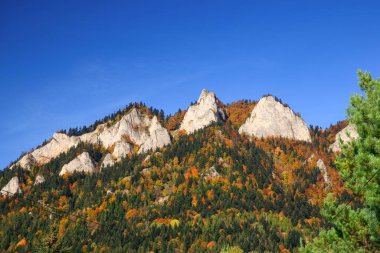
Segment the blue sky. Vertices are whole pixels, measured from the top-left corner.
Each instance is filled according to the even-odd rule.
[[[358,91],[356,73],[359,68],[370,71],[374,77],[379,77],[380,41],[379,27],[380,23],[380,1],[219,1],[138,1],[0,1],[0,8],[0,168],[5,167],[9,162],[52,136],[55,130],[89,124],[133,101],[141,101],[172,114],[180,108],[184,109],[199,96],[202,88],[213,90],[223,102],[228,103],[242,98],[257,99],[264,94],[271,93],[279,97],[302,115],[307,123],[324,127],[343,119],[350,95]]]

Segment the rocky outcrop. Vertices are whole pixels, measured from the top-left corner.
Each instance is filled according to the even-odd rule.
[[[84,152],[78,156],[73,160],[67,164],[62,167],[62,169],[59,174],[61,176],[67,173],[70,174],[76,172],[80,172],[91,173],[95,172],[95,167],[88,152]]]
[[[123,140],[124,141],[119,141],[115,143],[114,149],[112,155],[117,158],[118,162],[119,161],[123,158],[127,156],[132,150],[132,145],[129,143]]]
[[[151,120],[148,115],[143,115],[134,107],[129,113],[124,116],[120,120],[110,127],[106,127],[106,123],[97,127],[95,131],[81,136],[81,140],[84,142],[94,143],[98,143],[107,148],[115,144],[118,144],[128,148],[127,142],[131,144],[137,145],[140,147],[138,152],[143,153],[151,149],[162,147],[171,143],[169,134],[166,129],[162,127],[158,121],[155,115]],[[120,158],[119,154],[123,155],[128,152],[118,153],[114,154],[115,157]]]
[[[329,186],[332,184],[329,176],[327,168],[325,164],[322,159],[318,159],[316,162],[316,165],[317,167],[320,171],[323,177],[325,183]],[[314,164],[316,159],[314,154],[312,154],[304,163],[304,164],[308,163],[310,164]]]
[[[21,193],[20,184],[19,186],[19,181],[18,177],[14,177],[2,188],[1,193],[4,196],[13,196],[14,194]]]
[[[204,179],[208,179],[219,178],[220,176],[220,175],[216,170],[214,166],[210,167],[210,168],[206,170],[204,174],[202,174],[202,176]]]
[[[170,136],[167,130],[163,127],[161,125],[158,120],[156,116],[154,116],[149,125],[148,130],[148,136],[142,143],[139,150],[139,153],[144,153],[150,150],[153,150],[157,148],[165,146],[171,143],[170,138]]]
[[[221,107],[222,104],[217,98],[213,92],[209,92],[204,89],[201,94],[196,104],[189,107],[180,126],[180,130],[184,130],[188,133],[192,133],[197,130],[208,126],[214,122],[222,121],[226,120],[226,114]]]
[[[117,122],[110,126],[105,123],[100,125],[92,132],[84,134],[80,136],[69,136],[63,133],[55,133],[50,141],[46,144],[25,155],[19,160],[18,165],[24,168],[29,169],[36,164],[42,165],[47,163],[52,159],[56,157],[60,154],[68,151],[71,147],[75,147],[81,142],[85,142],[93,144],[99,144],[106,148],[114,146],[113,155],[119,160],[126,156],[132,149],[132,145],[139,145],[138,153],[143,153],[149,150],[162,147],[171,143],[169,134],[165,128],[163,128],[155,115],[151,120],[148,115],[144,115],[134,108],[125,115]]]
[[[34,185],[37,185],[45,182],[45,178],[41,175],[37,175],[35,180]]]
[[[58,133],[58,132],[54,134],[52,139],[46,144],[41,147],[34,150],[28,154],[25,155],[19,160],[18,165],[23,168],[27,169],[31,169],[34,165],[42,165],[48,163],[52,159],[56,157],[60,154],[68,151],[72,147],[74,147],[78,145],[80,141],[79,137],[75,136],[69,136],[63,133]]]
[[[324,163],[321,159],[319,159],[316,164],[322,175],[326,184],[330,185],[331,183],[328,173],[327,168]]]
[[[306,124],[303,119],[294,113],[291,109],[275,99],[273,96],[266,96],[261,98],[251,113],[250,117],[246,121],[239,129],[239,134],[246,134],[250,136],[263,137],[267,137],[271,136],[276,137],[280,137],[302,141],[311,142],[311,137]]]
[[[100,168],[104,168],[112,166],[116,163],[115,162],[111,154],[109,153],[108,153],[103,160],[101,165]]]
[[[341,140],[343,145],[349,143],[349,142],[358,138],[359,138],[359,134],[358,133],[355,125],[351,124],[349,124],[349,125],[336,134],[335,141],[334,143],[330,145],[330,150],[332,150],[334,152],[341,152]]]
[[[23,156],[18,163],[19,166],[26,169],[31,169],[33,166],[38,165],[46,164],[52,159],[56,157],[60,154],[68,151],[72,147],[78,145],[79,141],[79,138],[75,136],[69,136],[63,133],[56,132],[53,136],[51,140],[46,144],[41,147],[36,149],[29,153]]]
[[[31,169],[37,164],[36,160],[32,154],[26,154],[19,160],[18,165],[23,168],[30,170]],[[14,168],[15,164],[10,167],[12,169]]]

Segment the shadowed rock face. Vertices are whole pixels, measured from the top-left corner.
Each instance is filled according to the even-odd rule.
[[[187,133],[192,133],[197,130],[201,129],[208,126],[214,122],[222,121],[226,120],[226,115],[223,109],[219,107],[220,102],[217,98],[213,92],[209,92],[204,89],[201,94],[196,104],[189,107],[180,126],[180,130],[186,130]]]
[[[88,152],[84,152],[78,156],[73,160],[67,164],[62,167],[62,169],[59,174],[61,176],[67,173],[70,174],[74,172],[80,172],[91,173],[95,172],[95,167]]]
[[[55,133],[50,141],[43,146],[22,157],[18,163],[18,165],[26,169],[30,169],[35,164],[43,165],[60,154],[68,151],[71,147],[75,147],[81,142],[87,142],[93,144],[99,144],[106,148],[115,145],[113,154],[115,158],[120,159],[127,155],[132,149],[132,144],[140,146],[138,153],[144,153],[151,149],[162,147],[171,143],[170,137],[166,129],[161,126],[155,115],[151,120],[148,115],[142,115],[137,109],[133,108],[130,112],[122,117],[118,122],[108,127],[107,123],[99,125],[93,132],[87,133],[80,136],[69,136],[63,133]],[[130,143],[125,139],[129,138]]]
[[[334,152],[339,152],[341,151],[341,147],[340,140],[341,140],[343,145],[349,143],[349,142],[358,138],[359,138],[359,134],[358,133],[355,125],[351,124],[348,125],[348,126],[343,129],[339,132],[337,134],[335,138],[335,142],[334,143],[330,145],[330,150],[332,150]]]
[[[21,193],[21,190],[19,185],[19,181],[18,177],[13,177],[2,189],[2,190],[0,194],[4,196],[11,196],[17,193]]]
[[[239,129],[239,134],[246,134],[250,136],[263,137],[267,137],[271,136],[276,137],[282,137],[302,141],[311,142],[311,137],[305,122],[288,107],[277,101],[271,96],[266,96],[261,99],[252,111],[250,117],[246,121]]]

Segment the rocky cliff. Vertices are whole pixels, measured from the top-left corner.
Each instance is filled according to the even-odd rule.
[[[163,127],[161,125],[158,120],[156,116],[154,116],[147,126],[149,128],[147,129],[148,133],[147,138],[143,140],[139,150],[139,153],[144,153],[152,149],[156,149],[156,148],[165,146],[171,143],[169,134],[167,130]]]
[[[184,130],[188,133],[192,133],[197,130],[201,129],[208,126],[214,122],[222,121],[226,120],[226,114],[221,106],[222,104],[213,92],[209,92],[204,89],[201,94],[196,104],[189,107],[180,126],[180,130]]]
[[[43,146],[25,155],[19,160],[18,165],[24,168],[29,169],[36,164],[41,165],[48,163],[52,159],[63,153],[76,146],[81,142],[87,142],[93,144],[99,144],[106,148],[113,147],[113,154],[118,160],[126,156],[132,149],[133,144],[139,146],[138,153],[144,153],[151,149],[162,147],[171,143],[170,137],[166,129],[161,126],[155,115],[152,119],[147,115],[142,114],[135,108],[125,115],[117,122],[110,126],[106,123],[100,125],[92,132],[84,134],[80,136],[69,136],[63,133],[55,133],[50,141]]]
[[[15,176],[2,188],[1,193],[4,196],[11,196],[17,193],[21,193],[21,190],[19,185],[19,181],[18,177]]]
[[[135,107],[129,113],[122,117],[120,121],[108,128],[105,123],[101,125],[93,132],[85,134],[80,137],[81,141],[92,143],[98,143],[105,147],[109,147],[115,144],[119,144],[127,149],[131,147],[124,143],[134,144],[139,146],[139,154],[148,151],[149,149],[153,149],[167,145],[171,143],[169,134],[166,129],[162,127],[155,116],[151,119],[146,115],[141,114]],[[114,154],[118,159],[126,154],[121,152]]]
[[[67,164],[62,167],[62,169],[59,174],[61,176],[67,173],[69,174],[75,172],[80,172],[82,171],[86,173],[94,173],[96,169],[94,165],[88,152],[84,152],[78,156],[73,160]]]
[[[342,144],[346,144],[351,141],[355,139],[359,138],[359,135],[354,124],[349,124],[348,126],[343,129],[339,132],[337,134],[335,138],[335,142],[334,143],[330,145],[330,150],[332,150],[334,152],[339,152],[341,151],[341,147],[340,140],[342,141]]]
[[[246,121],[239,129],[239,133],[259,137],[270,137],[268,136],[281,137],[302,141],[311,142],[311,137],[305,122],[288,107],[278,101],[272,96],[265,96],[259,100],[258,104],[253,109],[250,116]]]
[[[48,163],[52,159],[58,156],[58,155],[67,151],[72,147],[78,145],[79,141],[80,141],[78,137],[74,136],[69,136],[63,133],[55,133],[50,141],[46,144],[39,148],[34,150],[30,153],[22,157],[18,163],[23,168],[29,169],[36,164],[42,165]]]

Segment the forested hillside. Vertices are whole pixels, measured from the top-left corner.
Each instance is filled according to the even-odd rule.
[[[312,142],[295,140],[278,136],[264,138],[239,134],[239,127],[245,122],[258,101],[241,100],[228,105],[212,104],[225,110],[225,119],[219,119],[191,133],[179,129],[186,112],[180,110],[175,115],[165,118],[163,111],[149,108],[142,104],[133,104],[89,126],[60,132],[75,137],[94,131],[100,124],[115,124],[133,108],[150,117],[158,116],[158,120],[170,133],[171,143],[146,152],[139,151],[139,144],[127,136],[122,137],[132,147],[125,157],[115,159],[109,164],[104,163],[106,156],[114,153],[115,145],[106,147],[101,143],[81,142],[44,164],[35,163],[27,170],[17,163],[0,172],[0,189],[4,187],[12,178],[18,178],[18,187],[15,193],[4,192],[0,199],[0,248],[3,252],[220,252],[235,246],[245,252],[297,252],[301,241],[309,241],[318,234],[321,229],[331,227],[330,222],[320,213],[324,200],[329,192],[337,198],[338,204],[350,201],[353,208],[363,206],[362,200],[353,196],[352,191],[345,187],[334,162],[337,154],[332,152],[329,147],[335,140],[335,135],[349,124],[344,121],[325,129],[315,126],[308,127]],[[94,169],[92,173],[77,171],[59,176],[61,168],[84,152],[88,152]],[[201,99],[197,102],[201,108]]]

